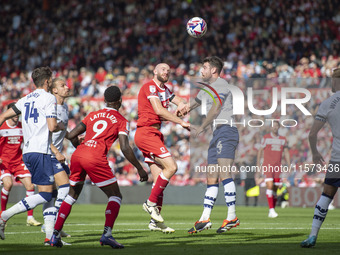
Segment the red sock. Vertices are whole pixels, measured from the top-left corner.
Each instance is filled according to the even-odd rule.
[[[148,199],[149,201],[157,204],[158,198],[163,192],[167,185],[168,185],[169,182],[164,176],[162,172],[158,177],[154,186],[151,192],[149,199]]]
[[[274,203],[273,192],[272,190],[268,190],[267,188],[266,193],[266,195],[269,207],[269,209],[275,208],[274,207]]]
[[[121,198],[114,196],[113,196],[109,198],[109,200],[105,213],[105,226],[110,227],[112,230],[115,221],[119,213],[121,201]]]
[[[56,222],[54,228],[56,230],[60,231],[63,227],[64,223],[66,220],[71,211],[72,205],[73,204],[70,204],[64,200],[61,205],[57,216]]]
[[[277,207],[276,206],[277,201],[277,197],[275,194],[273,197],[273,208]]]
[[[6,208],[8,200],[9,195],[9,191],[8,191],[4,188],[2,188],[1,193],[1,211],[7,210],[6,209]]]
[[[160,212],[161,212],[163,201],[163,193],[162,191],[161,195],[158,196],[157,203],[157,207],[159,211]]]
[[[33,195],[34,195],[34,190],[27,190],[26,193],[26,197]],[[28,217],[29,216],[33,216],[33,209],[28,211],[27,212]]]

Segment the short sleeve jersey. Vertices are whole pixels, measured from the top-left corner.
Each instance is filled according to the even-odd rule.
[[[19,100],[15,105],[13,109],[19,114],[21,113],[22,117],[22,123],[24,142],[23,150],[23,154],[34,152],[39,153],[47,154],[51,154],[50,146],[52,139],[52,135],[48,128],[47,122],[47,118],[56,118],[56,104],[57,104],[55,96],[47,92],[43,89],[36,89],[36,90],[27,95]]]
[[[150,126],[154,124],[161,124],[161,119],[155,112],[149,100],[151,97],[159,98],[163,107],[168,108],[170,102],[174,96],[167,86],[164,86],[164,88],[159,87],[153,79],[151,81],[143,85],[139,92],[138,97],[138,115],[137,126],[139,127],[146,126]]]
[[[234,121],[233,112],[233,96],[230,90],[234,85],[230,85],[227,81],[219,77],[218,77],[216,81],[210,84],[206,84],[212,88],[204,85],[197,95],[195,101],[203,106],[203,100],[205,100],[207,109],[207,114],[214,103],[218,104],[222,104],[221,110],[219,114],[215,119],[222,119],[227,120],[230,124],[230,122]]]
[[[58,103],[57,108],[57,122],[63,122],[65,126],[66,127],[67,127],[68,123],[68,116],[69,112],[68,111],[68,107],[66,104],[60,105]],[[61,130],[52,134],[52,141],[55,147],[61,152],[62,152],[63,148],[63,141],[67,131],[66,128],[64,130]]]
[[[5,165],[7,166],[10,164],[14,165],[18,164],[22,162],[22,152],[21,145],[23,141],[23,136],[22,127],[20,121],[16,126],[12,126],[8,125],[7,120],[0,128],[0,157]]]
[[[267,134],[263,137],[261,142],[261,146],[264,150],[264,156],[263,165],[279,166],[281,163],[283,150],[287,147],[287,142],[285,137],[281,136],[274,137],[270,132],[269,134]]]
[[[331,158],[331,161],[340,162],[340,91],[337,91],[337,92],[327,99],[321,103],[316,116],[315,119],[321,121],[330,123],[329,124],[332,132],[333,138]]]
[[[110,108],[105,108],[98,111],[92,112],[83,119],[82,123],[86,128],[86,133],[84,141],[81,145],[79,145],[73,155],[77,155],[84,158],[89,157],[96,157],[101,160],[102,158],[106,158],[108,151],[111,147],[113,143],[118,137],[119,134],[128,135],[129,133],[129,123],[117,110]]]

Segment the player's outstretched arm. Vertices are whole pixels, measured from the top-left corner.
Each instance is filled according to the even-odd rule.
[[[198,101],[193,101],[193,103],[192,101],[188,107],[190,109],[188,109],[186,114],[184,114],[181,113],[177,107],[176,111],[176,116],[181,117],[185,116],[188,113],[193,110],[200,106],[200,103],[196,102]]]
[[[11,108],[10,108],[0,115],[0,128],[4,122],[8,119],[13,117],[17,115],[13,109]]]
[[[183,128],[190,129],[190,124],[184,121],[178,117],[171,113],[166,109],[163,107],[159,99],[160,98],[152,97],[150,98],[150,102],[156,114],[166,121],[171,121],[177,124],[180,124]]]
[[[317,148],[317,135],[318,133],[325,124],[327,122],[325,122],[318,120],[315,119],[310,131],[309,136],[309,140],[310,146],[312,153],[313,157],[313,161],[315,164],[319,164],[324,165],[325,163],[324,159],[318,151]]]
[[[177,107],[175,114],[175,115],[179,117],[182,116],[186,115],[189,111],[189,105],[186,101],[186,100],[178,96],[174,96],[174,98],[170,102],[178,106]]]
[[[125,157],[133,166],[137,168],[138,173],[140,177],[140,181],[143,182],[148,180],[148,175],[139,162],[135,156],[132,149],[129,144],[128,136],[127,135],[119,134],[119,141],[122,153],[123,153]]]

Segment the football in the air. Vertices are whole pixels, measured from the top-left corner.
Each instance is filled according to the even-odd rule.
[[[193,17],[195,18],[191,18],[187,23],[187,31],[190,36],[194,38],[200,38],[206,33],[207,29],[207,25],[204,19],[203,19],[199,17]]]

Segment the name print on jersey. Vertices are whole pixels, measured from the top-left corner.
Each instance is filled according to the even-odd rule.
[[[98,113],[92,117],[90,117],[90,121],[93,121],[99,118],[102,118],[100,117],[106,118],[110,120],[112,124],[117,123],[117,120],[115,116],[110,114],[111,113],[106,113],[100,112],[102,113]]]

